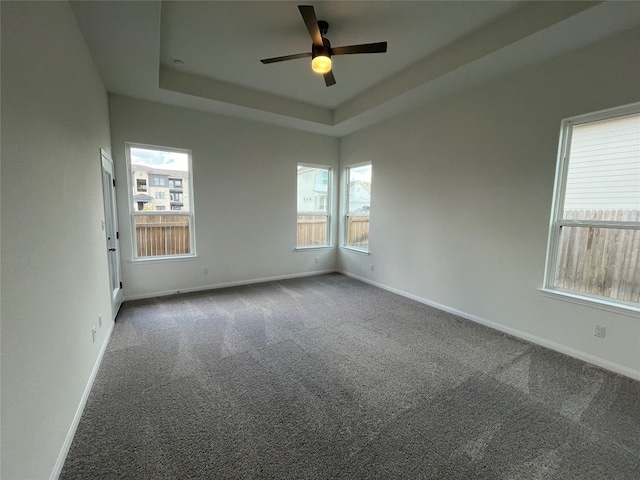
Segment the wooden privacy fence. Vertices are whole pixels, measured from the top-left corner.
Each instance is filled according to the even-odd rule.
[[[348,216],[348,238],[347,245],[363,248],[368,248],[369,230],[369,216]]]
[[[181,215],[136,215],[135,220],[137,247],[137,253],[138,257],[147,257],[167,255],[173,255],[190,254],[189,216]]]
[[[328,243],[327,234],[327,215],[298,215],[297,224],[297,246],[306,246],[325,245]]]
[[[297,246],[304,246],[325,245],[328,243],[327,232],[327,216],[323,215],[298,215],[297,226]],[[348,234],[347,245],[363,248],[368,248],[369,226],[369,216],[348,216]]]
[[[562,226],[556,272],[555,286],[574,291],[632,302],[640,302],[640,230],[593,227],[585,226]],[[564,218],[574,220],[595,220],[636,222],[640,220],[640,210],[566,210]]]

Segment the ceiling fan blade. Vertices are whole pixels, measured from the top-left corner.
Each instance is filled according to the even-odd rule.
[[[370,53],[383,53],[387,51],[387,42],[376,42],[378,43],[373,43],[356,45],[337,47],[331,49],[331,54],[334,55],[357,54]]]
[[[318,23],[313,6],[303,5],[299,5],[298,7],[301,14],[306,25],[312,40],[313,46],[323,48],[323,43],[322,36],[319,28]]]
[[[332,71],[327,72],[329,73],[324,74],[325,83],[327,87],[336,84],[336,81]]]
[[[308,57],[310,57],[313,55],[310,53],[299,53],[301,54],[296,54],[284,56],[270,58],[259,60],[264,64],[266,64],[279,62],[296,59]]]

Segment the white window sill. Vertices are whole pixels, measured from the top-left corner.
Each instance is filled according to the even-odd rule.
[[[628,304],[605,299],[606,298],[595,297],[557,289],[541,288],[539,290],[542,295],[547,297],[569,302],[589,307],[604,310],[615,313],[640,318],[640,306],[636,306],[632,304]]]
[[[370,255],[370,251],[368,250],[359,249],[355,247],[348,246],[342,245],[344,246],[339,247],[344,250],[352,252],[363,255]]]
[[[329,245],[319,245],[317,246],[303,246],[297,247],[296,246],[295,251],[299,252],[310,251],[324,250],[328,250],[333,248],[333,246]]]
[[[158,257],[140,258],[129,260],[129,263],[136,265],[171,262],[188,261],[196,260],[198,257],[197,253],[192,255],[186,255],[172,256]]]

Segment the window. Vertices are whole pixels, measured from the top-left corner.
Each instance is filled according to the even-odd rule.
[[[136,188],[138,192],[147,192],[147,183],[146,179],[137,179],[136,182]]]
[[[192,176],[191,171],[191,152],[187,150],[127,144],[127,159],[130,176],[137,191],[130,190],[132,194],[130,199],[134,249],[134,260],[195,255]],[[157,191],[156,188],[166,188],[169,177],[183,177],[184,181],[180,195],[181,201],[179,206],[171,205],[169,210],[165,191]],[[151,196],[137,192],[142,181],[151,185]],[[175,194],[171,193],[171,201]]]
[[[368,163],[362,165],[347,167],[345,171],[345,179],[346,183],[345,188],[345,205],[344,246],[367,252],[369,251],[369,223],[370,209],[372,165]]]
[[[181,189],[182,187],[182,179],[169,178],[169,188],[174,189]]]
[[[297,248],[325,247],[330,245],[330,204],[331,186],[330,181],[331,167],[298,164],[297,169]]]
[[[545,283],[546,289],[612,305],[635,308],[640,307],[640,103],[629,107],[614,109],[564,120],[562,127],[554,202],[550,231]]]

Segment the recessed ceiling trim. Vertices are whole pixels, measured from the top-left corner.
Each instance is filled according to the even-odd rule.
[[[271,43],[282,34],[271,34],[272,25],[264,26],[258,15],[269,15],[273,25],[299,25],[297,14],[288,19],[289,5],[284,2],[275,2],[265,9],[266,2],[170,2],[162,6],[188,5],[197,14],[204,5],[203,28],[211,21],[226,22],[223,29],[227,36],[211,45],[234,45],[232,61],[237,57],[243,68],[235,73],[238,83],[197,74],[198,65],[189,54],[200,50],[208,37],[196,35],[192,40],[199,40],[192,46],[186,43],[168,58],[184,60],[185,66],[177,70],[173,63],[160,66],[161,27],[160,2],[75,1],[70,4],[108,92],[116,94],[337,137],[343,136],[496,76],[507,73],[640,25],[640,2],[525,2],[513,5],[497,16],[494,2],[486,2],[493,9],[482,24],[478,23],[478,9],[470,9],[471,18],[459,23],[466,25],[476,25],[475,29],[459,28],[451,12],[464,16],[466,10],[428,7],[400,9],[417,15],[406,21],[414,26],[421,21],[420,14],[446,13],[451,29],[462,34],[455,39],[440,27],[439,34],[450,40],[443,42],[425,32],[411,48],[431,52],[401,70],[388,70],[388,76],[377,84],[365,83],[371,74],[365,67],[357,73],[364,82],[357,95],[340,102],[321,100],[312,104],[298,97],[272,93],[244,80],[246,75],[267,75],[252,65],[259,64],[262,43],[244,42],[247,34],[230,28],[239,18],[252,20],[255,27],[251,35]],[[351,18],[362,18],[363,11],[379,22],[381,13],[394,13],[393,2],[342,2],[322,2],[323,7],[339,26],[343,15],[344,24],[355,25]],[[319,99],[326,89],[320,85],[305,83],[310,99]],[[390,46],[390,56],[403,54],[392,50],[399,38],[392,29],[385,32],[397,41]],[[304,72],[313,75],[305,65],[289,65]],[[297,44],[297,33],[292,33],[288,38],[292,45]],[[437,2],[406,2],[412,5],[431,5]],[[406,26],[396,15],[396,30]],[[440,47],[427,48],[434,41]],[[230,64],[220,63],[221,71]],[[358,38],[344,43],[359,43]],[[368,3],[377,7],[361,8]],[[480,6],[485,2],[469,2]]]
[[[602,2],[579,2],[537,2],[527,3],[451,44],[437,51],[405,70],[363,92],[336,109],[335,114],[335,123],[339,124],[434,80],[489,55],[568,18],[597,5]]]
[[[159,85],[160,89],[183,93],[221,102],[254,109],[330,126],[333,120],[333,112],[330,110],[289,99],[199,76],[184,72],[180,72],[160,66],[159,73]]]

